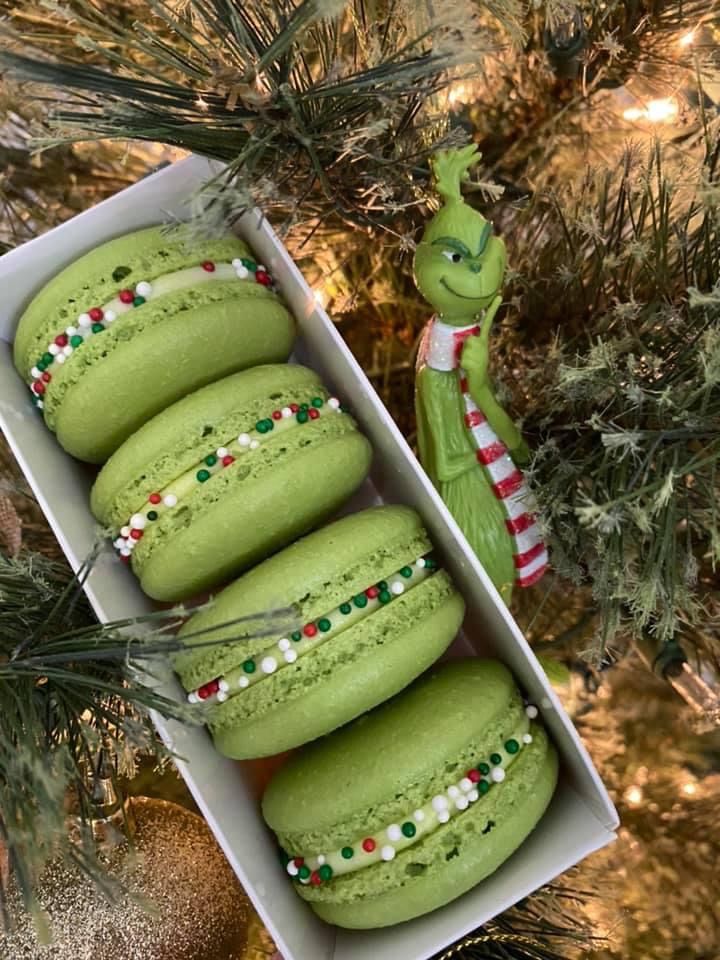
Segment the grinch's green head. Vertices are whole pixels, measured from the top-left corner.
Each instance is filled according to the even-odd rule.
[[[424,297],[447,322],[463,322],[489,305],[501,287],[506,264],[506,253],[503,241],[493,235],[492,226],[483,216],[464,202],[460,189],[462,180],[467,178],[467,171],[479,158],[475,144],[458,150],[442,151],[433,157],[432,165],[438,191],[446,202],[430,222],[417,248],[414,265],[416,285]]]

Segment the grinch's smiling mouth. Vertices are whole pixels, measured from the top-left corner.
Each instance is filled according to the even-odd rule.
[[[440,283],[452,294],[460,298],[475,301],[484,299],[481,297],[469,297],[459,293],[451,288],[446,282],[445,278],[441,278]]]

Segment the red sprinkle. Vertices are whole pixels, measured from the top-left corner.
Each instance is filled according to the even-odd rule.
[[[210,261],[204,261],[201,265],[204,270],[208,272],[214,272],[216,268],[214,262]]]
[[[469,769],[466,774],[467,777],[471,782],[476,783],[480,781],[481,777],[480,772],[476,769]]]
[[[198,689],[197,694],[198,698],[202,700],[207,699],[210,695],[209,691],[207,690],[206,686],[203,686]]]
[[[68,336],[64,333],[55,337],[54,343],[60,347],[65,347],[68,343]]]
[[[52,378],[50,373],[48,372],[43,372],[42,375],[42,380],[47,383],[51,381]]]
[[[45,387],[44,383],[40,380],[33,382],[32,387],[33,391],[37,394],[43,394],[45,391]]]
[[[159,504],[162,499],[161,495],[155,492],[150,494],[149,498],[149,502],[153,504]]]
[[[303,631],[304,635],[308,637],[312,637],[316,635],[318,631],[316,626],[313,624],[308,624],[303,627]]]
[[[235,462],[235,458],[231,455],[227,455],[222,458],[222,465],[226,467],[230,465]]]
[[[304,865],[304,858],[302,857],[296,857],[293,861],[294,865],[298,868],[299,868]]]
[[[121,302],[127,304],[131,304],[133,301],[135,296],[133,291],[128,289],[124,289],[119,292],[118,296]]]
[[[94,307],[89,310],[88,314],[90,318],[93,322],[98,322],[102,320],[104,315],[103,310],[98,307]]]
[[[321,885],[322,880],[318,871],[312,871],[310,878],[310,883],[315,886]]]
[[[290,406],[291,412],[295,413],[299,412],[300,408],[298,404],[296,403],[291,403]]]
[[[311,407],[308,411],[309,418],[314,420],[318,418],[320,414],[319,415],[319,411],[315,408]]]
[[[376,842],[371,838],[366,838],[362,843],[362,847],[365,852],[370,853],[374,851],[376,847]]]
[[[271,416],[273,420],[279,420],[283,417],[281,411],[277,410],[273,411]]]
[[[255,276],[256,282],[266,286],[269,286],[272,282],[271,277],[265,271],[257,270]]]
[[[122,555],[121,553],[120,557],[121,561],[125,563],[129,563],[130,561],[130,556],[128,555]]]
[[[378,597],[380,590],[375,586],[371,586],[365,590],[365,593],[368,598],[373,599]]]
[[[143,535],[143,531],[139,529],[132,529],[129,536],[135,540],[141,539]]]

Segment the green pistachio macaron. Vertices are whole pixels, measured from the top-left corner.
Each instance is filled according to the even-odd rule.
[[[48,424],[66,451],[83,460],[100,463],[149,418],[183,396],[219,378],[254,365],[286,360],[292,348],[295,327],[291,316],[274,291],[271,277],[256,261],[244,243],[234,236],[197,241],[183,227],[167,232],[158,226],[127,234],[95,248],[60,272],[36,294],[20,319],[14,343],[14,361]]]
[[[526,707],[509,671],[497,661],[467,659],[451,661],[389,702],[332,735],[303,749],[278,771],[267,788],[262,803],[264,817],[279,839],[289,879],[322,919],[346,928],[374,928],[401,922],[436,909],[468,891],[499,867],[533,830],[550,802],[557,780],[558,758],[531,705]]]
[[[329,732],[397,693],[437,659],[456,635],[464,614],[464,602],[446,572],[439,568],[430,541],[417,514],[405,506],[383,506],[347,516],[310,535],[251,570],[216,597],[211,607],[193,616],[179,633],[188,648],[175,658],[175,667],[192,703],[210,705],[209,722],[217,749],[233,758],[260,757],[284,751]],[[262,611],[288,610],[281,623],[258,616]]]
[[[331,397],[316,373],[301,366],[282,364],[261,366],[229,376],[180,400],[145,424],[118,449],[100,472],[91,493],[91,509],[98,520],[110,530],[118,555],[131,563],[145,593],[158,600],[180,600],[216,586],[292,541],[332,514],[361,483],[370,465],[371,448],[337,398]]]

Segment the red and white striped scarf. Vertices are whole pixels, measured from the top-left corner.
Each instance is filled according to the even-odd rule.
[[[505,445],[496,434],[470,394],[466,375],[459,363],[465,339],[480,332],[479,324],[462,327],[454,327],[435,318],[430,323],[423,339],[419,361],[434,369],[448,372],[456,369],[465,412],[464,423],[475,448],[477,460],[485,471],[495,495],[502,504],[506,515],[505,526],[514,543],[514,564],[517,571],[515,584],[522,587],[530,586],[540,579],[548,566],[548,555],[533,510],[533,500],[521,471],[514,462]]]

